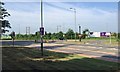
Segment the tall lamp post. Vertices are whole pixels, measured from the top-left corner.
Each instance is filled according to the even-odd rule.
[[[40,29],[41,41],[41,54],[43,57],[43,37],[44,33],[43,20],[43,4],[42,0],[41,1],[41,25]]]
[[[74,11],[74,15],[75,23],[75,42],[76,40],[76,36],[77,38],[76,31],[76,9],[74,8],[69,8]]]

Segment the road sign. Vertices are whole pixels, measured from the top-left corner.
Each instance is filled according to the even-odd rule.
[[[81,43],[81,39],[82,35],[80,33],[79,35],[79,40]]]
[[[106,32],[102,32],[101,31],[100,36],[105,37],[106,36]]]
[[[44,35],[44,27],[41,27],[40,30],[40,34],[43,35]]]
[[[15,31],[11,32],[10,36],[12,37],[12,40],[15,36],[15,32],[13,32]]]
[[[11,34],[11,36],[13,40],[13,48],[14,46],[14,41],[15,37],[15,33],[14,30]]]

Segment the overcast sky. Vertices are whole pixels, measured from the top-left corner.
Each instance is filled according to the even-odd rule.
[[[82,30],[86,29],[90,29],[90,31],[99,32],[103,31],[112,32],[117,32],[118,30],[118,3],[116,2],[45,2],[43,3],[44,9],[44,23],[45,31],[50,32],[57,32],[57,26],[59,26],[58,28],[59,32],[61,30],[65,32],[70,28],[77,31],[78,33],[78,27],[79,25],[82,26]],[[40,2],[6,2],[5,6],[4,7],[9,10],[7,11],[12,15],[8,18],[11,24],[12,28],[10,31],[14,31],[18,34],[20,30],[20,33],[26,33],[26,27],[30,27],[31,34],[32,33],[34,33],[39,30],[41,20],[40,22]],[[76,19],[77,23],[76,26],[76,30],[75,27],[74,12],[71,10],[70,9],[71,7],[76,9],[77,15]]]

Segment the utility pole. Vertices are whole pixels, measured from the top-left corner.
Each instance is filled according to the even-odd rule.
[[[59,30],[57,25],[57,32],[58,34],[58,30]]]
[[[61,25],[57,25],[57,33],[60,31],[62,31]]]
[[[30,32],[30,27],[26,27],[26,36],[28,34],[29,36]]]
[[[29,35],[30,33],[30,26],[29,28]]]
[[[61,25],[58,27],[60,27],[60,31],[62,31]]]
[[[65,32],[65,26],[63,22],[63,24],[62,27],[63,25],[62,30],[64,34]]]

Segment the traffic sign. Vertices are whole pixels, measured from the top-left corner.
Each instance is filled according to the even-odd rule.
[[[44,35],[44,27],[41,27],[40,30],[40,34],[43,35]]]
[[[11,32],[11,34],[10,34],[12,38],[13,42],[13,48],[14,46],[14,42],[15,36],[15,32],[13,32],[15,31]]]
[[[11,32],[10,36],[13,38],[15,37],[15,32],[13,32],[15,31]]]

